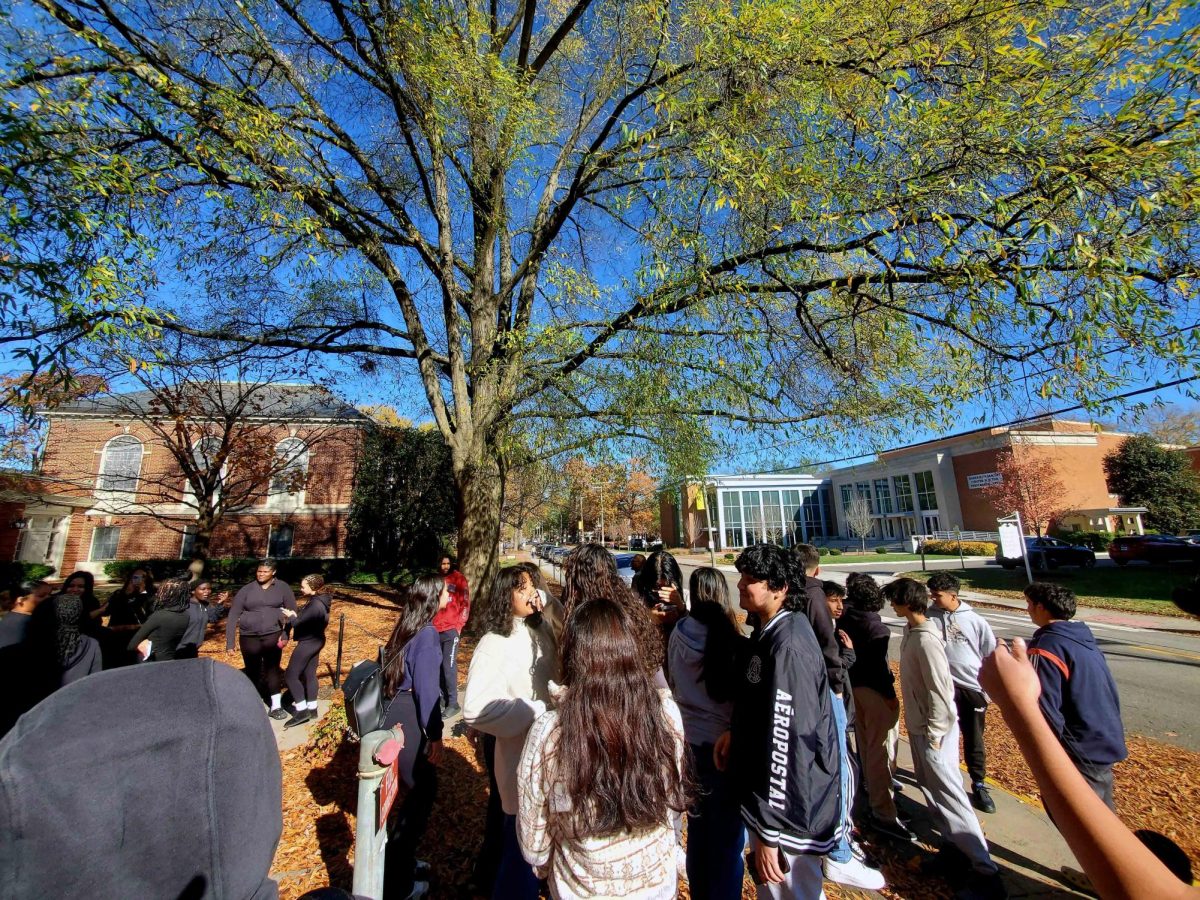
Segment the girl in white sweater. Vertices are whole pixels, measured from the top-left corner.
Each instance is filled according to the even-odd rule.
[[[645,666],[630,615],[620,603],[601,598],[578,604],[569,618],[563,637],[564,690],[557,709],[541,715],[528,734],[517,775],[520,804],[518,832],[524,856],[547,881],[555,899],[604,897],[675,898],[677,888],[674,820],[684,808],[683,730],[679,711],[668,691],[656,689]]]
[[[501,859],[491,896],[505,900],[537,900],[539,879],[522,857],[516,838],[517,788],[517,767],[528,730],[550,701],[549,683],[558,673],[558,650],[550,625],[542,620],[540,599],[528,572],[517,566],[501,568],[487,597],[479,609],[483,634],[470,661],[463,707],[464,720],[470,727],[495,737],[495,774],[504,814]]]

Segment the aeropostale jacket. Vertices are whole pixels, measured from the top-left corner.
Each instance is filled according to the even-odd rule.
[[[730,768],[736,781],[743,820],[764,844],[778,847],[790,854],[824,855],[834,848],[838,836],[840,795],[838,747],[824,656],[806,616],[782,610],[752,636],[740,665],[734,703]]]

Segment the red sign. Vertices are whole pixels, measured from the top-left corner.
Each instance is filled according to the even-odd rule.
[[[383,829],[386,824],[390,811],[398,794],[400,781],[399,772],[399,755],[385,771],[377,792],[377,817],[378,829]]]

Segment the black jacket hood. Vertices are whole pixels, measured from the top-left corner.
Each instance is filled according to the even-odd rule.
[[[243,674],[206,658],[146,664],[93,674],[58,691],[24,715],[0,744],[0,883],[7,898],[194,898],[238,900],[275,900],[278,888],[267,876],[282,829],[280,760],[273,734],[256,691]]]

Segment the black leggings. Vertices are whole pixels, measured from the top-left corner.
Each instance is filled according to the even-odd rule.
[[[264,700],[269,701],[272,696],[281,693],[282,689],[283,674],[280,665],[282,649],[277,645],[282,632],[276,632],[268,635],[240,635],[240,646],[244,664],[244,670]]]
[[[325,643],[323,639],[318,640],[302,639],[296,643],[285,673],[285,679],[294,701],[316,701],[318,692],[317,667],[320,653]]]

